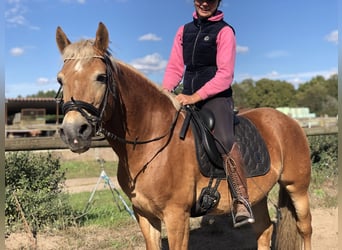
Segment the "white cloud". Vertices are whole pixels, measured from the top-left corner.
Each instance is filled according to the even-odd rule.
[[[24,49],[19,47],[14,47],[16,48],[12,48],[10,51],[10,54],[13,56],[22,56],[20,55],[24,54]]]
[[[23,4],[23,1],[19,0],[7,0],[7,1],[10,6],[10,8],[6,9],[5,12],[5,20],[8,25],[12,27],[22,26],[26,26],[30,29],[37,30],[41,29],[37,26],[31,25],[29,21],[26,19],[25,15],[27,11],[27,7]]]
[[[237,53],[246,53],[250,50],[249,49],[247,46],[243,46],[237,45],[236,50]]]
[[[153,54],[146,55],[146,56],[142,58],[138,58],[132,61],[130,64],[137,69],[146,74],[152,74],[150,73],[160,72],[164,70],[167,64],[167,61],[163,59],[161,55],[157,53],[153,53]]]
[[[331,42],[337,44],[338,44],[338,30],[335,30],[329,33],[329,34],[325,36],[325,40],[329,41],[327,42]]]
[[[22,5],[20,1],[8,1],[9,5],[11,5],[11,7],[5,11],[5,21],[13,25],[25,25],[27,22],[26,17],[25,19],[24,15],[26,12],[26,8]]]
[[[157,36],[157,35],[152,33],[148,33],[144,35],[143,35],[138,38],[139,41],[158,41],[162,40],[162,38]]]
[[[21,16],[22,15],[17,15],[9,16],[7,15],[6,21],[11,24],[16,25],[25,25],[26,21],[25,17]]]
[[[285,57],[289,55],[288,52],[281,50],[273,50],[275,51],[271,51],[265,55],[267,56],[265,57],[273,59],[274,58]]]
[[[273,71],[269,73],[268,73],[266,77],[269,78],[276,78],[280,75],[279,74],[277,71]]]
[[[37,79],[37,83],[43,85],[47,84],[51,82],[48,78],[44,77],[41,77]]]

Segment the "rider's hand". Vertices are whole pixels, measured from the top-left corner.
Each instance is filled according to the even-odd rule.
[[[176,96],[176,98],[183,106],[185,105],[194,104],[202,100],[200,96],[196,93],[195,93],[191,95],[180,94]]]

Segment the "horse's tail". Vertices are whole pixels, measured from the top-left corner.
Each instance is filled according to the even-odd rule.
[[[279,197],[278,204],[280,215],[276,224],[275,245],[275,249],[280,250],[294,250],[301,249],[302,243],[302,239],[298,231],[296,224],[296,214],[294,206],[292,201],[288,193],[282,185],[278,185],[280,186],[279,193]]]

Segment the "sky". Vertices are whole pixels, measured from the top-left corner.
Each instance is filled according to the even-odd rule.
[[[5,98],[12,98],[35,94],[39,91],[58,90],[56,76],[63,64],[55,40],[56,27],[60,26],[72,42],[86,38],[94,38],[99,22],[103,22],[109,30],[110,48],[114,57],[134,66],[157,84],[161,84],[175,34],[178,28],[191,20],[194,9],[193,0],[177,0],[173,1],[157,0],[5,0],[5,51]],[[328,78],[338,72],[338,0],[288,0],[284,1],[266,0],[222,0],[220,8],[224,13],[224,19],[236,30],[237,52],[234,77],[234,82],[240,82],[246,79],[258,80],[264,78],[287,81],[296,87],[319,75]]]

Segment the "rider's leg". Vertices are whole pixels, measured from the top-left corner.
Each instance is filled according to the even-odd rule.
[[[234,221],[236,222],[234,226],[236,227],[246,223],[250,223],[254,221],[252,214],[249,208],[250,208],[248,197],[246,181],[244,170],[244,163],[239,148],[235,142],[234,131],[234,105],[232,97],[219,97],[206,101],[201,108],[206,108],[212,111],[215,116],[214,136],[218,139],[217,148],[220,152],[223,159],[229,187],[235,202],[234,207],[234,215],[235,213]],[[247,202],[241,202],[242,200]]]
[[[234,143],[229,154],[223,155],[224,163],[225,170],[231,184],[231,189],[232,195],[234,199],[233,208],[235,213],[234,220],[234,227],[238,227],[246,224],[254,222],[254,218],[251,209],[247,189],[247,183],[244,171],[244,164],[240,150],[237,143]]]

